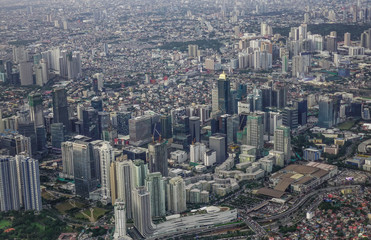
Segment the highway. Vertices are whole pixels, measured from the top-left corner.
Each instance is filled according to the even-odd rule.
[[[308,200],[315,195],[319,194],[324,192],[337,190],[347,188],[356,188],[360,186],[358,185],[349,185],[347,186],[343,186],[329,187],[321,189],[319,189],[310,193],[309,193],[303,197],[300,201],[294,204],[291,208],[284,212],[267,218],[257,220],[258,223],[262,223],[270,221],[272,221],[284,218],[296,211]]]

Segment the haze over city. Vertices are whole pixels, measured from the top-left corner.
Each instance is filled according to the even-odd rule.
[[[371,232],[371,0],[302,1],[296,0],[137,0],[133,1],[105,0],[0,0],[0,239],[84,240],[173,239],[370,239]]]

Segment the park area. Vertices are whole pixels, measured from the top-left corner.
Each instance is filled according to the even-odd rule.
[[[87,220],[91,222],[95,222],[107,212],[108,211],[102,208],[94,207],[93,208],[89,208],[79,212],[75,214],[75,218],[79,219],[83,219]]]
[[[337,127],[338,128],[341,130],[349,130],[353,127],[356,122],[356,120],[350,120],[339,124]]]
[[[83,203],[70,199],[69,199],[65,201],[56,205],[55,208],[62,214],[70,213],[69,212],[70,210],[75,209],[80,209],[84,207],[85,205]]]

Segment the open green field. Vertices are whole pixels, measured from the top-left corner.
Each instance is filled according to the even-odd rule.
[[[77,201],[71,200],[66,200],[65,202],[61,203],[60,203],[55,206],[58,211],[62,214],[64,214],[69,210],[76,207],[79,208],[83,208],[84,206],[84,204]]]
[[[90,208],[83,210],[85,211],[80,212],[75,215],[75,218],[79,219],[83,219],[88,220],[91,222],[95,222],[96,221],[108,211],[102,208],[99,208],[95,207],[94,209],[93,207],[93,212],[90,209]],[[93,213],[93,216],[92,215],[91,213]]]
[[[4,229],[10,227],[11,225],[11,221],[3,219],[1,220],[0,221],[0,229]]]
[[[351,121],[347,121],[342,123],[337,126],[337,128],[339,128],[341,130],[347,130],[351,129],[354,125],[356,121],[354,120],[349,120]]]

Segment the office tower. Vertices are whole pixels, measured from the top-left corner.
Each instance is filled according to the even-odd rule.
[[[148,149],[136,147],[130,146],[125,146],[123,150],[123,154],[128,156],[126,157],[131,160],[142,159],[140,160],[146,161],[147,157],[146,150]]]
[[[33,77],[32,62],[26,61],[24,62],[20,62],[19,64],[19,68],[21,84],[23,86],[33,85]]]
[[[129,239],[126,234],[126,207],[124,201],[118,198],[114,205],[115,226],[115,231],[113,237],[118,240],[127,238]]]
[[[66,130],[68,131],[69,127],[69,118],[68,109],[67,94],[65,89],[63,88],[55,88],[53,91],[52,95],[53,103],[53,122],[56,123],[63,123],[63,126],[64,124]]]
[[[99,133],[98,122],[98,112],[94,108],[90,107],[86,109],[83,109],[83,131],[82,131],[84,135],[89,137],[93,139],[94,140],[100,139]]]
[[[151,123],[151,118],[148,116],[141,116],[139,117],[133,118],[129,120],[129,127],[130,141],[135,144],[140,145],[147,143],[151,141],[152,134]]]
[[[37,151],[42,151],[46,150],[47,145],[46,136],[46,130],[44,126],[37,126],[35,130],[36,134],[37,146]]]
[[[48,68],[47,62],[43,59],[41,59],[36,65],[34,62],[35,66],[36,84],[39,86],[43,86],[47,83],[49,79],[48,72],[49,71]]]
[[[320,100],[319,105],[318,125],[319,127],[326,128],[331,128],[334,124],[334,103],[331,99],[327,98]]]
[[[286,107],[283,111],[283,125],[284,125],[290,128],[290,129],[294,129],[298,127],[298,109],[293,107]]]
[[[171,116],[169,115],[163,115],[160,120],[161,122],[161,137],[164,139],[168,139],[172,138],[172,127]]]
[[[281,86],[279,87],[275,87],[275,88],[272,92],[272,106],[275,107],[280,108],[280,109],[285,107],[287,103],[287,87],[285,86]]]
[[[167,146],[167,142],[165,141],[161,141],[163,142],[154,142],[149,144],[148,147],[148,156],[149,168],[150,172],[159,172],[165,177],[169,176],[168,175],[168,160],[167,162],[168,157]]]
[[[38,160],[37,160],[22,156],[20,163],[20,170],[22,189],[23,200],[23,204],[25,211],[30,210],[41,211],[42,209],[41,193],[40,184],[39,168],[39,164]]]
[[[347,32],[347,33],[344,34],[344,46],[351,46],[351,34]]]
[[[121,199],[125,202],[126,210],[127,208],[126,215],[127,219],[131,219],[133,218],[132,211],[132,191],[133,181],[132,166],[132,162],[130,161],[124,161],[120,162],[116,162],[116,177],[117,199]]]
[[[219,111],[218,92],[218,88],[214,88],[216,89],[212,89],[212,112],[215,113]]]
[[[279,151],[284,153],[285,161],[287,164],[290,160],[291,156],[291,142],[290,129],[289,127],[281,126],[279,128],[278,126],[274,133],[274,151]]]
[[[308,105],[307,100],[305,100],[301,99],[300,101],[296,102],[298,111],[298,124],[303,125],[307,124],[307,119]]]
[[[96,171],[98,167],[94,158],[93,153],[93,147],[91,143],[81,141],[77,141],[73,143],[73,161],[74,175],[76,194],[82,197],[89,197],[90,192],[96,189],[98,182],[98,177]]]
[[[254,115],[250,115],[247,117],[246,130],[246,140],[244,144],[256,147],[258,150],[258,152],[263,149],[264,140],[263,142],[264,133],[263,118],[261,115],[253,114]]]
[[[20,201],[18,180],[18,176],[16,160],[12,157],[6,156],[0,156],[0,211],[20,210]]]
[[[183,212],[187,209],[186,204],[186,196],[185,183],[182,177],[178,176],[171,179],[170,179],[168,184],[167,185],[167,196],[168,210],[176,214],[179,213]]]
[[[99,151],[100,166],[101,174],[101,189],[102,197],[105,201],[106,200],[110,201],[111,197],[110,173],[110,167],[115,158],[114,153],[114,151],[111,145],[107,142],[103,142],[102,146],[100,146],[98,151]]]
[[[133,189],[132,193],[133,199],[133,213],[134,225],[135,227],[141,235],[145,238],[149,236],[154,232],[155,226],[152,222],[151,215],[151,205],[150,194],[146,189],[145,187],[138,187],[140,188]]]
[[[18,63],[25,62],[29,61],[29,55],[27,50],[26,50],[24,46],[20,46],[16,47],[17,46],[13,47],[13,59],[14,63]]]
[[[63,176],[65,178],[73,179],[74,177],[74,172],[73,153],[73,142],[62,142],[61,147],[62,158]]]
[[[282,66],[282,73],[288,73],[288,57],[289,56],[285,55],[283,56],[282,57],[282,62],[281,60]]]
[[[160,172],[157,172],[153,173],[149,173],[146,178],[145,181],[145,185],[147,189],[150,194],[151,204],[151,211],[152,217],[161,217],[166,215],[165,202],[165,187],[163,178]]]
[[[133,164],[131,165],[132,169],[132,186],[135,187],[144,186],[145,184],[145,179],[148,173],[149,172],[147,163],[145,161],[138,159],[132,162]]]
[[[76,51],[72,52],[71,51],[68,55],[67,53],[67,65],[68,79],[76,80],[77,79],[81,77],[82,73],[81,67],[81,63],[80,52]]]
[[[230,89],[230,82],[227,78],[226,74],[223,71],[222,75],[221,73],[217,82],[218,94],[218,110],[222,112],[222,113],[226,113],[230,114],[231,112],[231,108]]]
[[[64,140],[64,135],[65,129],[63,123],[55,123],[51,124],[50,130],[51,132],[51,139],[52,147],[57,149],[61,149],[61,145]]]
[[[103,103],[102,99],[96,96],[92,98],[91,101],[91,107],[100,112],[103,111]]]
[[[326,36],[326,50],[330,52],[336,52],[337,50],[337,41],[336,37],[328,36]]]
[[[196,163],[204,161],[203,160],[204,154],[206,151],[206,147],[205,145],[198,142],[191,145],[190,146],[190,162]]]
[[[364,47],[365,49],[368,48],[368,44],[367,41],[368,37],[368,33],[366,31],[362,33],[360,39],[360,47]]]
[[[123,135],[129,135],[129,119],[131,119],[131,112],[130,112],[121,111],[116,113],[117,117],[117,133]]]
[[[198,117],[190,117],[189,119],[190,135],[191,133],[192,142],[200,142],[201,139],[200,138],[201,131],[200,126],[200,118]]]
[[[209,148],[216,151],[216,163],[219,164],[223,163],[226,160],[227,156],[227,142],[226,135],[224,134],[215,134],[209,137]]]
[[[110,118],[110,114],[107,112],[98,112],[98,133],[99,139],[103,139],[104,132],[108,131],[109,130],[111,125]]]
[[[111,196],[111,200],[113,206],[118,198],[118,192],[117,171],[117,164],[115,164],[121,160],[117,160],[112,162],[111,161],[109,172],[110,170],[110,178]]]
[[[44,126],[43,107],[42,101],[42,97],[40,93],[36,93],[34,94],[30,94],[28,97],[29,104],[30,110],[30,118],[32,122],[34,122],[35,127],[42,126]]]
[[[198,46],[196,45],[188,45],[188,56],[191,58],[197,58],[199,56],[198,53],[199,49],[198,51]]]
[[[58,62],[59,60],[59,75],[64,78],[66,78],[68,77],[68,73],[67,60],[68,52],[66,50],[62,50],[60,53],[60,56]]]

